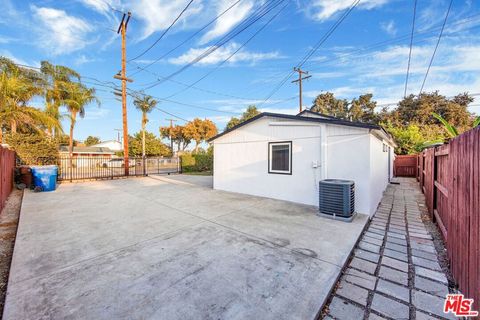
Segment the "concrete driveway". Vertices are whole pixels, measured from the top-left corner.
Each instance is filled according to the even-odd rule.
[[[318,313],[366,222],[366,216],[359,216],[351,224],[318,217],[315,208],[282,201],[212,190],[210,177],[180,176],[156,177],[64,184],[55,192],[43,193],[25,192],[8,288],[4,319],[313,319]]]

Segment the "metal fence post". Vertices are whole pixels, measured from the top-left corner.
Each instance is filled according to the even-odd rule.
[[[146,163],[146,156],[144,156],[142,157],[143,161],[143,175],[146,176],[147,176]]]

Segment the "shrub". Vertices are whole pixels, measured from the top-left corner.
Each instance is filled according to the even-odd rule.
[[[213,167],[213,152],[207,152],[203,151],[198,153],[184,153],[180,156],[182,171],[185,172],[199,172],[212,171]]]
[[[56,164],[58,160],[58,148],[55,141],[42,135],[34,134],[22,134],[19,133],[15,134],[10,134],[5,137],[6,142],[16,151],[17,157],[22,164],[29,165],[41,165]]]

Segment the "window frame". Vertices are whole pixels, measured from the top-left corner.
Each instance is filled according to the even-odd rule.
[[[268,145],[268,164],[267,162],[268,168],[268,173],[271,174],[292,175],[293,155],[292,145],[292,141],[277,141],[273,142],[269,142]],[[274,145],[288,145],[289,147],[289,169],[288,171],[276,170],[272,170],[272,146]]]

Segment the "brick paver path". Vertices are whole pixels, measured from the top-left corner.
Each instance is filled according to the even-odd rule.
[[[448,281],[438,262],[435,248],[431,236],[422,222],[420,208],[424,204],[419,187],[414,179],[402,178],[396,180],[401,185],[389,185],[378,209],[355,249],[349,265],[340,279],[336,290],[332,295],[330,304],[324,309],[329,312],[325,319],[439,319],[456,319],[451,315],[445,315],[442,311],[445,296],[448,292]]]

